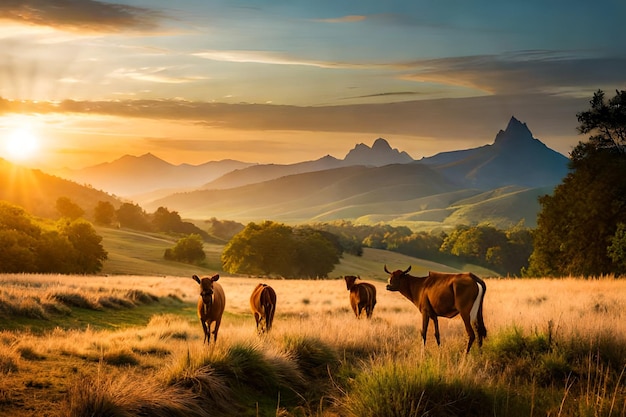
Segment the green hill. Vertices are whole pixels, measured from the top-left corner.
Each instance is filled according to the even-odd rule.
[[[166,249],[175,245],[177,238],[170,238],[161,234],[147,233],[124,229],[97,228],[97,233],[103,237],[102,244],[107,251],[109,259],[105,261],[102,273],[112,275],[190,276],[194,274],[207,275],[216,272],[227,275],[221,268],[220,258],[224,245],[212,244],[205,244],[205,250],[207,257],[204,267],[163,260],[163,254]],[[389,276],[384,272],[384,264],[391,270],[404,269],[411,265],[413,275],[424,275],[430,270],[446,272],[456,272],[461,270],[452,267],[421,259],[416,258],[385,250],[364,248],[363,256],[359,257],[352,255],[345,254],[341,260],[340,264],[331,272],[330,277],[336,277],[346,275],[357,275],[366,278],[385,281]],[[483,276],[498,276],[495,272],[471,265],[465,265],[461,267]]]

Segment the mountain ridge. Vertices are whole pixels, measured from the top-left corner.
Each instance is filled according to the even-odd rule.
[[[360,222],[382,221],[413,226],[417,228],[450,228],[460,221],[485,222],[504,229],[523,220],[528,227],[534,227],[540,208],[536,197],[550,192],[567,174],[569,160],[534,137],[528,126],[512,116],[504,130],[499,130],[492,143],[475,148],[446,152],[416,160],[406,153],[391,147],[386,139],[379,138],[370,146],[358,142],[342,160],[329,155],[316,160],[284,165],[246,163],[200,185],[193,184],[152,192],[134,200],[150,211],[162,206],[179,212],[182,217],[199,219],[213,217],[245,222],[269,219],[291,223],[342,219]],[[149,153],[138,157],[159,165],[159,158]],[[124,161],[137,162],[132,157]],[[175,169],[184,169],[170,164]]]

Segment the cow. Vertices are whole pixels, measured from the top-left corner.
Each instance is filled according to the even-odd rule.
[[[263,283],[259,283],[254,289],[250,298],[250,306],[256,322],[257,330],[260,333],[271,330],[273,322],[276,306],[276,293],[272,287]]]
[[[390,273],[385,265],[384,269],[390,276],[387,287],[388,291],[398,291],[418,308],[422,315],[422,337],[425,345],[429,319],[434,322],[436,342],[440,346],[440,336],[438,322],[438,317],[452,318],[460,314],[469,338],[466,353],[468,353],[475,339],[474,327],[478,336],[478,342],[479,348],[487,334],[483,319],[483,302],[486,290],[486,285],[483,280],[471,273],[449,273],[429,272],[427,277],[415,277],[408,274],[411,269],[411,265],[405,271],[399,270]]]
[[[356,317],[360,318],[362,311],[365,310],[366,316],[367,318],[371,318],[376,302],[376,287],[370,283],[365,282],[355,283],[356,280],[361,278],[358,276],[344,276],[347,289],[350,293],[350,303],[353,311]]]
[[[219,278],[219,273],[210,277],[204,277],[200,279],[196,274],[191,277],[200,285],[200,295],[197,306],[197,313],[202,325],[204,332],[204,343],[210,344],[211,323],[215,322],[213,333],[215,343],[220,325],[226,302],[224,290],[220,284],[216,282]]]

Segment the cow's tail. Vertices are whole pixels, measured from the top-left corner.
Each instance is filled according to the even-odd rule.
[[[482,339],[487,337],[487,331],[484,323],[483,316],[483,302],[486,291],[486,285],[484,281],[474,274],[470,274],[472,278],[476,283],[478,288],[478,293],[470,312],[470,316],[471,322],[476,328],[478,334],[479,340],[479,344],[482,344]]]

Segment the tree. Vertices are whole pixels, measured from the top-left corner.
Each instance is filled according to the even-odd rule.
[[[166,249],[164,256],[165,259],[195,264],[199,263],[207,258],[203,248],[203,241],[201,236],[197,234],[192,234],[190,235],[179,239],[174,247]]]
[[[620,271],[626,271],[626,224],[620,223],[617,228],[615,235],[612,237],[611,242],[607,249],[610,257],[612,261],[616,264]]]
[[[222,254],[222,262],[224,270],[233,273],[239,273],[255,275],[276,275],[286,277],[325,277],[339,260],[338,237],[329,238],[325,232],[308,228],[299,228],[294,231],[291,227],[270,221],[266,221],[260,224],[250,223],[227,243]]]
[[[115,217],[115,208],[111,202],[105,201],[99,201],[94,209],[94,217],[95,223],[101,225],[108,226],[112,224]]]
[[[59,228],[62,234],[65,235],[75,251],[76,256],[73,262],[75,273],[95,273],[100,271],[103,265],[103,261],[108,258],[108,254],[101,244],[102,237],[98,235],[92,225],[88,222],[84,220],[79,219],[72,222],[66,222],[61,219]]]
[[[266,221],[260,224],[249,223],[244,230],[233,237],[225,247],[221,257],[224,269],[229,272],[259,275],[266,275],[275,274],[283,276],[289,276],[293,274],[291,260],[295,254],[292,232],[291,227],[270,221]]]
[[[208,237],[208,233],[202,230],[190,222],[184,222],[177,211],[170,211],[164,207],[159,207],[152,216],[152,220],[151,222],[154,230],[162,232],[176,233],[189,235],[194,234],[200,235],[203,239]]]
[[[626,153],[626,91],[621,91],[617,90],[615,96],[607,101],[605,98],[605,94],[602,90],[598,90],[594,95],[590,103],[591,107],[589,110],[578,113],[577,118],[580,124],[577,129],[581,134],[592,134],[589,138],[589,142],[595,149],[609,149],[624,154]],[[584,154],[580,156],[578,152],[575,152],[571,155],[573,160],[584,158]],[[577,149],[580,151],[585,149]]]
[[[542,196],[539,200],[541,207],[534,236],[534,246],[527,275],[544,276],[563,276],[567,275],[588,277],[609,274],[620,275],[626,273],[626,269],[610,257],[609,248],[620,223],[626,223],[626,155],[624,151],[626,126],[626,93],[622,91],[614,98],[606,102],[603,92],[598,91],[590,102],[591,109],[578,114],[579,132],[592,134],[588,142],[580,142],[571,153],[570,172],[555,189],[552,195]]]
[[[41,226],[28,214],[21,208],[0,201],[0,272],[23,273],[27,272],[50,273],[96,273],[102,268],[102,262],[107,259],[107,254],[100,243],[102,238],[96,234],[90,223],[81,219],[71,221],[67,218],[59,220],[53,229],[50,225]]]
[[[147,215],[143,209],[138,204],[123,203],[116,212],[116,215],[121,227],[126,227],[137,230],[147,231],[151,231],[152,227]]]
[[[297,276],[309,278],[326,277],[334,268],[335,264],[339,263],[339,257],[341,248],[337,248],[338,240],[335,236],[331,240],[326,233],[307,228],[301,228],[296,231],[295,237],[296,241],[296,255],[295,267],[297,267]]]
[[[59,214],[63,217],[75,220],[81,217],[85,214],[84,210],[70,199],[66,197],[59,197],[56,202],[56,208]]]

